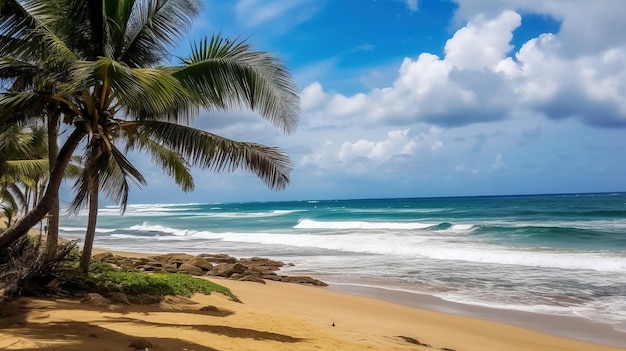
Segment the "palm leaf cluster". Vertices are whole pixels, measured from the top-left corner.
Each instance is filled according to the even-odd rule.
[[[272,189],[283,189],[288,183],[292,166],[286,154],[278,148],[227,139],[206,131],[192,128],[190,124],[201,109],[214,110],[252,109],[283,132],[294,132],[299,113],[299,99],[297,89],[283,61],[267,52],[255,51],[246,41],[225,39],[218,34],[191,44],[190,56],[172,63],[170,49],[180,41],[202,9],[202,0],[0,0],[0,127],[43,117],[49,121],[60,120],[69,131],[51,169],[48,185],[39,205],[0,237],[0,247],[17,238],[27,225],[36,223],[50,208],[50,200],[58,191],[65,169],[76,150],[82,147],[83,170],[76,183],[72,209],[97,205],[97,194],[101,192],[125,208],[131,184],[142,185],[147,180],[125,155],[132,150],[145,152],[186,191],[192,190],[194,185],[190,170],[194,166],[213,171],[229,171],[242,168],[254,173]]]
[[[30,205],[35,203],[42,192],[48,170],[47,151],[47,136],[45,130],[39,126],[23,127],[15,124],[0,126],[0,207],[7,220],[7,224],[11,223],[12,218],[19,210],[26,211]]]

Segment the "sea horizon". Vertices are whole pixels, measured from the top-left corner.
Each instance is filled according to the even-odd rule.
[[[475,198],[489,198],[512,197],[530,197],[553,196],[607,195],[626,195],[626,190],[622,191],[579,192],[534,193],[506,194],[459,195],[423,196],[393,197],[393,196],[370,197],[338,198],[328,198],[284,199],[262,200],[241,200],[217,201],[171,202],[130,202],[126,205],[204,205],[227,204],[256,203],[270,203],[293,202],[322,201],[340,201],[361,200],[365,201],[372,200],[403,200],[412,199],[416,200],[423,199],[452,199]],[[114,208],[119,206],[106,203],[100,208]]]

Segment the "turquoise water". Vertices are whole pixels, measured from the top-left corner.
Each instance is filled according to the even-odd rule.
[[[626,194],[586,194],[486,197],[307,201],[250,203],[130,205],[124,217],[114,207],[100,210],[96,247],[154,253],[174,252],[201,253],[225,253],[239,257],[262,256],[295,263],[294,267],[288,268],[290,274],[310,274],[331,283],[338,282],[390,288],[434,295],[450,301],[505,309],[580,317],[607,324],[626,333]],[[61,232],[64,237],[80,239],[84,233],[85,217],[63,217]]]

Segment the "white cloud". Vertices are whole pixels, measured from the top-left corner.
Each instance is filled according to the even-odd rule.
[[[504,75],[497,72],[498,64],[510,49],[508,43],[514,30],[519,24],[519,15],[511,12],[506,12],[491,21],[481,17],[467,25],[468,31],[460,30],[446,45],[446,57],[442,59],[430,53],[423,53],[415,60],[405,58],[398,71],[398,76],[392,86],[373,89],[369,92],[346,96],[337,93],[333,94],[324,108],[327,114],[335,116],[360,118],[365,117],[370,123],[398,125],[419,122],[428,122],[436,125],[455,126],[506,118],[513,99],[512,91],[504,79]],[[469,51],[465,48],[480,46],[478,50]]]
[[[462,70],[468,69],[479,70],[484,69],[493,70],[497,65],[513,47],[510,43],[513,37],[513,31],[521,25],[521,16],[513,11],[505,11],[495,19],[489,20],[482,15],[477,16],[464,27],[458,30],[450,40],[445,44],[446,61],[455,67]]]
[[[325,96],[325,101],[317,100],[317,108],[328,116],[364,120],[373,125],[395,125],[400,126],[423,122],[446,127],[452,127],[507,119],[523,111],[532,111],[552,119],[576,118],[587,124],[595,126],[626,126],[626,46],[620,46],[578,57],[564,56],[562,49],[564,45],[560,34],[543,34],[526,42],[518,52],[510,52],[513,33],[521,24],[521,15],[509,10],[491,18],[481,15],[474,17],[447,41],[443,59],[431,53],[423,53],[415,59],[405,58],[399,68],[397,77],[391,86],[373,88],[369,92],[346,96],[342,94],[325,92],[320,84],[307,87],[305,91],[314,89],[319,96]]]
[[[407,7],[408,5],[409,10],[413,12],[417,12],[418,10],[418,1],[416,0],[405,0]]]
[[[485,14],[492,16],[504,10],[509,9],[524,13],[530,13],[550,16],[561,22],[560,30],[558,34],[563,45],[560,51],[567,56],[583,56],[626,44],[626,38],[623,34],[625,29],[624,14],[624,0],[606,0],[600,1],[578,0],[454,0],[459,6],[455,14],[458,22],[462,23],[469,19],[473,18],[478,14]]]
[[[325,103],[328,98],[328,94],[325,93],[320,83],[315,82],[304,88],[301,94],[301,106],[304,111],[317,109],[321,105]]]
[[[239,0],[235,7],[235,12],[240,22],[249,27],[255,27],[271,23],[275,25],[286,26],[292,26],[306,20],[315,14],[318,10],[318,6],[314,0],[292,0],[288,1],[276,0]]]
[[[500,171],[504,170],[508,168],[504,161],[502,156],[501,154],[497,154],[495,158],[495,160],[491,167],[494,171]]]
[[[384,140],[376,141],[361,139],[354,141],[346,141],[340,144],[329,141],[324,142],[320,148],[302,158],[301,166],[312,166],[319,169],[339,168],[342,172],[351,173],[359,173],[366,172],[373,167],[384,169],[386,165],[394,164],[399,160],[404,160],[417,157],[422,153],[431,153],[436,152],[445,146],[439,137],[441,130],[437,128],[431,128],[411,137],[409,128],[389,131]]]

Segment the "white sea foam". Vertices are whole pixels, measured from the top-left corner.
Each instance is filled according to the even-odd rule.
[[[144,237],[135,235],[121,234],[113,234],[109,237],[119,239],[128,239],[139,240],[143,239],[152,240],[152,238],[148,237]]]
[[[62,232],[84,232],[86,231],[86,227],[59,227],[59,231]],[[116,229],[110,229],[96,228],[95,232],[98,233],[111,233],[116,231]]]
[[[430,223],[408,222],[395,222],[351,221],[346,221],[326,222],[303,219],[298,222],[299,223],[293,227],[299,229],[395,229],[402,230],[423,229],[435,226],[435,224]]]
[[[203,237],[209,239],[220,239],[225,241],[254,243],[268,245],[280,245],[315,248],[360,253],[401,256],[413,258],[419,257],[432,259],[518,266],[554,268],[573,270],[588,270],[612,272],[626,272],[626,257],[596,254],[569,252],[553,252],[507,249],[493,245],[473,245],[469,243],[456,243],[440,238],[418,235],[400,235],[392,236],[387,233],[366,235],[360,234],[289,234],[267,233],[217,233],[204,232],[200,233],[188,233],[190,239],[198,239]],[[163,228],[155,228],[163,232],[175,232],[179,230]]]
[[[179,229],[161,226],[162,225],[151,225],[146,222],[141,225],[135,225],[130,227],[129,229],[134,231],[149,232],[156,232],[174,235],[179,236],[189,236],[193,235],[198,232],[196,231],[184,229]]]
[[[475,226],[471,224],[456,224],[451,226],[453,227],[449,228],[452,229],[454,231],[468,231],[475,228]]]
[[[272,211],[258,212],[209,212],[189,214],[184,218],[255,218],[274,217],[281,216],[304,211],[305,210],[270,210]]]

